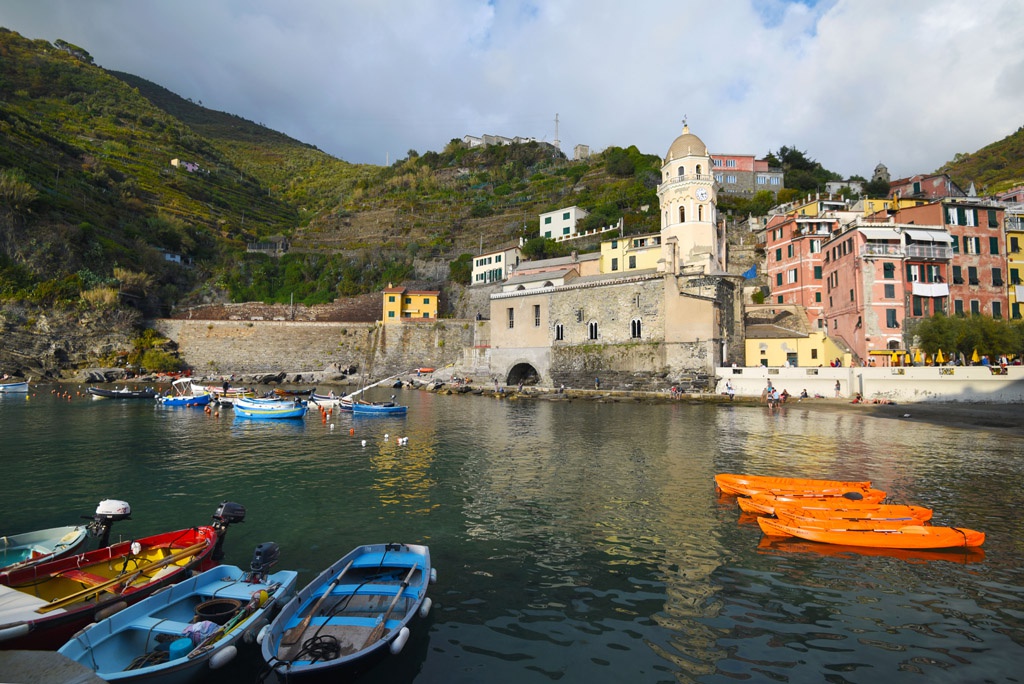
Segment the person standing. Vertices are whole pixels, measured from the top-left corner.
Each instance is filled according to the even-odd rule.
[[[726,393],[729,397],[731,402],[734,398],[735,392],[730,380],[727,380],[726,387]]]
[[[595,377],[594,384],[595,382],[595,390],[599,390],[600,388],[600,382],[599,378]]]
[[[835,384],[835,396],[836,398],[840,398],[841,394],[841,384],[839,380],[837,380]]]

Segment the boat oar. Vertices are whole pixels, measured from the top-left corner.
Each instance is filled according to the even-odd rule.
[[[352,565],[355,559],[349,560],[349,562],[338,576],[332,581],[323,594],[317,601],[300,624],[285,631],[281,641],[281,645],[290,645],[296,643],[301,637],[319,608],[321,604],[339,583]]]
[[[367,639],[363,645],[361,650],[378,641],[386,635],[386,622],[399,599],[402,595],[416,569],[418,564],[414,563],[406,576],[400,585],[399,589],[387,610],[378,620]]]
[[[172,555],[141,568],[128,575],[123,575],[102,583],[56,600],[37,609],[37,613],[44,614],[77,602],[99,593],[119,584],[130,584],[142,574],[176,562],[186,557],[195,555],[211,543],[207,540],[203,540]]]

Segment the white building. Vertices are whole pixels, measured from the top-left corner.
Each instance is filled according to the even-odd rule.
[[[585,210],[576,206],[559,209],[546,213],[540,214],[540,237],[556,239],[575,235],[577,223],[590,214]]]
[[[481,285],[504,281],[518,265],[523,257],[519,246],[510,246],[474,257],[471,285]]]

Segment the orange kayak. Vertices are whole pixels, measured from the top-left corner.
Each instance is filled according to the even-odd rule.
[[[792,509],[778,508],[775,513],[779,522],[788,526],[828,530],[856,530],[860,531],[881,530],[888,530],[909,525],[921,526],[923,521],[912,517],[882,518],[877,519],[869,518],[837,518],[806,516],[797,513],[798,509]]]
[[[776,517],[796,517],[808,520],[852,520],[875,521],[908,521],[912,524],[919,524],[931,520],[933,513],[932,509],[920,506],[885,504],[866,504],[862,502],[849,502],[849,505],[836,501],[834,507],[828,506],[829,502],[805,506],[799,502],[777,506]]]
[[[787,507],[835,508],[842,507],[847,508],[861,506],[878,506],[885,498],[887,494],[881,490],[869,489],[849,492],[845,495],[819,496],[792,495],[761,493],[755,494],[748,497],[739,497],[737,501],[741,509],[746,512],[767,515],[774,515],[777,507]]]
[[[839,496],[848,492],[870,490],[871,481],[847,481],[747,475],[722,473],[715,476],[715,481],[718,487],[723,493],[748,496],[758,493],[773,493],[797,496]]]
[[[777,537],[793,536],[804,540],[861,547],[908,549],[932,549],[982,546],[985,536],[983,532],[962,528],[909,525],[886,530],[829,530],[786,525],[779,521],[760,516],[758,523],[765,535]]]

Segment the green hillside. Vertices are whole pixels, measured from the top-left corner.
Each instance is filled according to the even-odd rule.
[[[1024,125],[1009,136],[970,154],[957,154],[952,161],[948,162],[939,169],[938,173],[947,173],[957,185],[966,190],[973,181],[979,194],[993,195],[1024,183]]]

